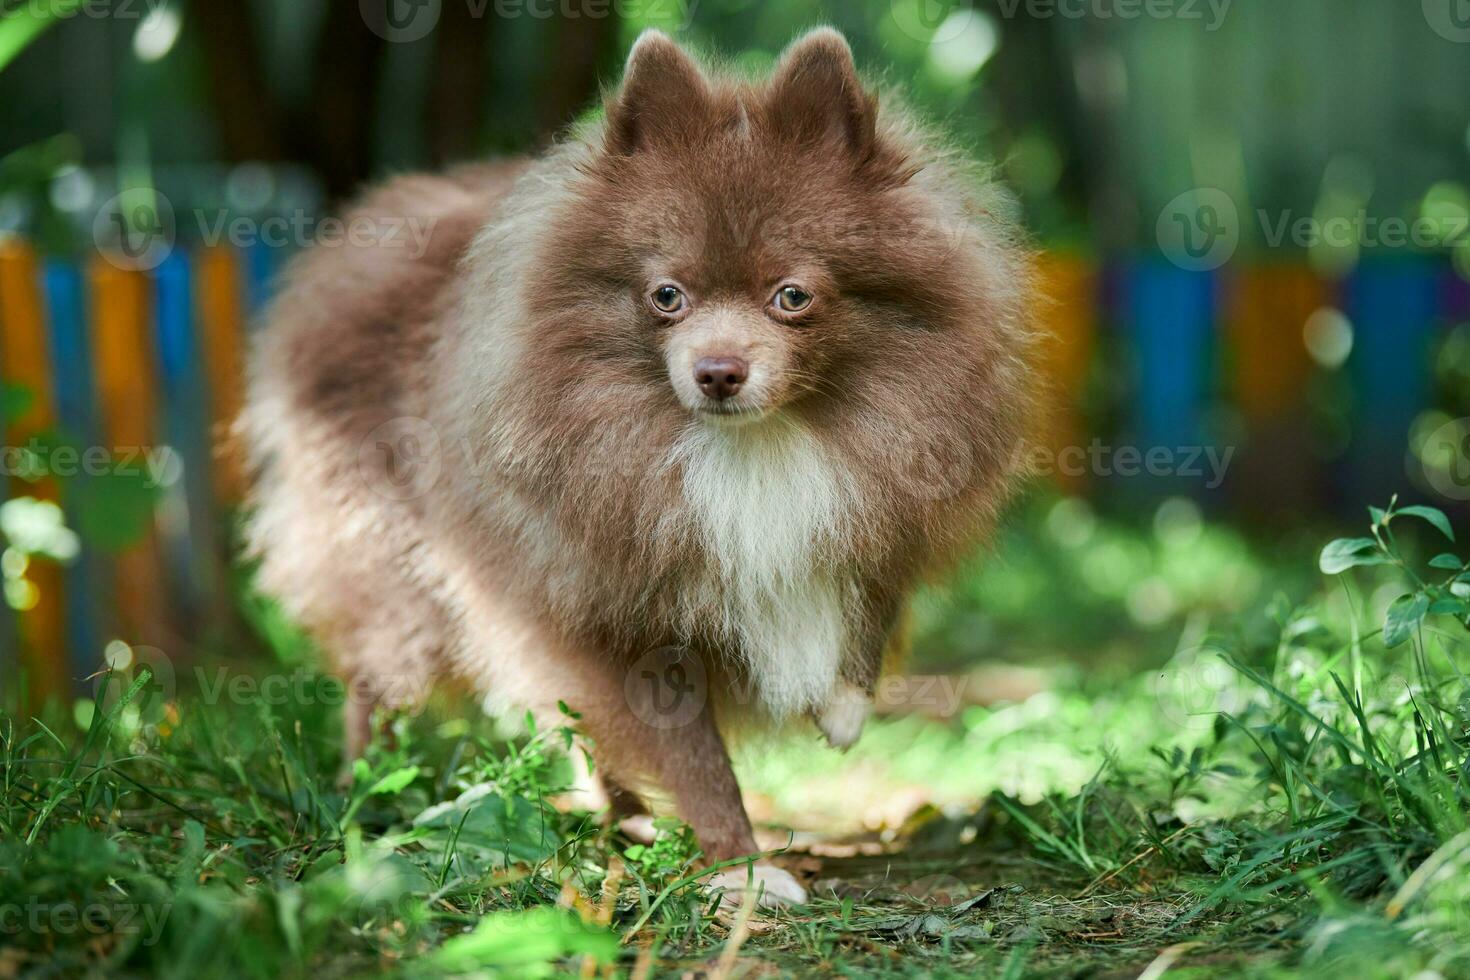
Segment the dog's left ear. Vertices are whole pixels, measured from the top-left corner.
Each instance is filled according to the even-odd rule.
[[[675,143],[694,132],[708,112],[708,86],[698,66],[671,38],[655,28],[642,32],[630,53],[620,91],[607,107],[606,146],[611,153],[624,155]]]
[[[874,152],[877,99],[865,91],[858,77],[850,49],[844,35],[829,26],[813,30],[793,43],[780,59],[768,91],[766,106],[774,131],[808,145],[827,143],[851,153],[860,162]]]

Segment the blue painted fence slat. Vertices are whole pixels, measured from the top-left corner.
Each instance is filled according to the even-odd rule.
[[[45,263],[43,281],[49,319],[58,422],[64,436],[76,442],[82,451],[98,444],[96,410],[84,277],[76,266],[59,262]],[[86,549],[66,571],[65,604],[70,672],[73,687],[79,687],[82,679],[94,671],[101,660],[100,607],[107,580],[95,556]],[[66,502],[68,524],[74,527],[79,523],[74,500]]]
[[[182,250],[175,250],[159,267],[156,274],[157,341],[164,392],[165,417],[161,428],[167,444],[177,452],[184,463],[181,482],[165,489],[169,496],[181,495],[185,506],[174,511],[188,516],[185,526],[170,528],[166,545],[167,561],[176,594],[185,602],[186,608],[197,609],[210,590],[213,564],[210,558],[212,491],[210,476],[211,453],[209,424],[202,358],[196,326],[192,258]]]
[[[1133,343],[1138,371],[1131,426],[1137,449],[1145,454],[1153,447],[1173,449],[1203,445],[1204,414],[1210,399],[1211,363],[1218,291],[1214,273],[1184,270],[1159,257],[1144,257],[1124,268],[1120,285],[1121,319]]]
[[[262,242],[256,241],[242,251],[245,269],[246,297],[248,305],[248,326],[252,328],[258,324],[260,313],[272,297],[276,285],[275,278],[279,263],[276,249]]]
[[[1408,484],[1402,466],[1412,421],[1429,401],[1429,348],[1440,315],[1442,292],[1441,265],[1432,259],[1415,257],[1368,257],[1356,268],[1346,285],[1347,312],[1356,332],[1352,366],[1359,393],[1352,457],[1351,481],[1356,498],[1383,504],[1391,493],[1402,491]]]

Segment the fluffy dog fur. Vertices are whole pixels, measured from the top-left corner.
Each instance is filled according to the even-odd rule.
[[[258,344],[245,427],[257,472],[250,537],[264,587],[313,632],[361,697],[348,712],[348,752],[362,750],[371,704],[412,705],[438,677],[468,682],[494,708],[517,706],[555,717],[559,699],[576,709],[617,814],[636,813],[649,791],[667,792],[712,861],[756,851],[720,732],[741,724],[770,726],[809,718],[839,747],[856,740],[884,657],[911,589],[968,552],[993,522],[1013,477],[1032,384],[1027,359],[1028,259],[989,207],[989,186],[900,110],[862,87],[842,36],[823,28],[794,43],[768,80],[753,82],[708,72],[657,31],[640,38],[604,118],[537,159],[394,180],[366,197],[354,214],[434,222],[425,255],[386,246],[316,247],[294,264]],[[697,716],[662,725],[637,693],[649,652],[671,650],[704,677]],[[694,375],[707,357],[740,357],[750,370],[735,397],[716,402]],[[771,868],[760,874],[772,895],[800,900],[796,882]],[[794,283],[810,305],[787,311],[777,290]],[[683,306],[667,313],[649,297],[675,286]]]

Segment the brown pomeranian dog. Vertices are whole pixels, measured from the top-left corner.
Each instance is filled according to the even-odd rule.
[[[857,740],[907,599],[916,586],[967,554],[993,522],[1015,475],[1034,382],[1028,365],[1029,259],[993,206],[994,187],[894,104],[864,89],[842,35],[820,28],[792,44],[767,80],[711,73],[658,31],[641,36],[604,114],[538,159],[394,180],[364,198],[347,221],[387,229],[411,220],[431,229],[421,250],[391,237],[312,248],[294,264],[258,343],[244,428],[257,472],[249,537],[263,587],[314,634],[351,687],[345,737],[349,759],[364,749],[372,706],[409,707],[439,678],[465,683],[493,709],[529,709],[555,721],[562,701],[575,712],[611,815],[626,818],[666,795],[713,863],[757,853],[722,734],[811,722],[837,748]],[[796,879],[765,861],[716,879],[737,891],[753,879],[766,901],[805,900]]]

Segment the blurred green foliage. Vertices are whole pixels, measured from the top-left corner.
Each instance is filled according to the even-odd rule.
[[[1238,207],[1243,249],[1306,258],[1328,275],[1339,276],[1361,258],[1361,241],[1273,242],[1274,230],[1302,219],[1363,221],[1431,219],[1443,231],[1469,216],[1470,109],[1456,95],[1470,85],[1470,62],[1418,4],[1298,0],[1288,7],[1262,0],[1214,4],[1035,3],[1030,0],[732,0],[436,4],[440,28],[410,41],[385,42],[370,32],[355,0],[243,0],[226,14],[200,0],[172,0],[84,16],[67,3],[41,5],[60,27],[38,38],[28,6],[3,21],[5,36],[31,45],[0,77],[0,155],[65,132],[88,167],[173,169],[250,160],[299,163],[316,170],[333,196],[352,190],[340,181],[444,163],[450,158],[532,150],[597,98],[598,87],[615,81],[624,51],[640,30],[655,25],[745,71],[764,71],[794,35],[826,22],[846,32],[861,63],[877,82],[900,91],[980,158],[995,161],[1025,210],[1025,224],[1053,247],[1113,251],[1153,244],[1157,215],[1181,191],[1220,187]],[[1428,248],[1450,248],[1470,270],[1470,236],[1461,233]],[[25,219],[13,202],[0,227]]]

